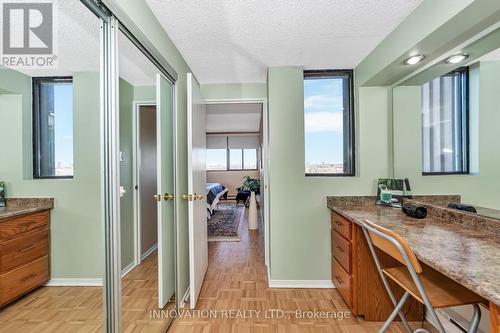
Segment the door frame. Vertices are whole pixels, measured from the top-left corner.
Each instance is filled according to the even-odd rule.
[[[139,157],[140,149],[139,138],[140,130],[139,111],[141,106],[156,106],[156,101],[150,100],[133,101],[133,151],[132,161],[133,173],[133,184],[134,220],[134,265],[128,270],[124,272],[123,277],[131,270],[142,262],[141,245],[141,232],[140,201],[141,196],[140,189],[140,172]]]
[[[264,196],[263,215],[262,213],[264,228],[264,246],[265,264],[267,268],[268,277],[270,274],[270,262],[269,258],[270,254],[270,241],[269,237],[270,233],[270,204],[269,195],[270,191],[269,180],[270,161],[269,138],[269,120],[267,104],[268,99],[267,98],[246,98],[224,99],[205,99],[204,101],[207,105],[214,104],[237,104],[262,103],[263,132],[262,161],[264,177]]]

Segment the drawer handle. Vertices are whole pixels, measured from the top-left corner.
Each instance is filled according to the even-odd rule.
[[[29,246],[18,251],[21,253],[23,253],[32,249],[36,247],[37,245],[36,244]]]
[[[340,284],[343,284],[344,282],[341,277],[337,276],[335,277]]]
[[[342,253],[346,251],[342,248],[343,247],[337,246],[336,247],[339,251],[340,252]]]

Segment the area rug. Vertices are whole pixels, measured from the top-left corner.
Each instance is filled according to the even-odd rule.
[[[238,205],[235,203],[219,203],[218,207],[214,211],[214,213],[208,221],[208,241],[241,241],[241,232],[245,209],[245,205]]]

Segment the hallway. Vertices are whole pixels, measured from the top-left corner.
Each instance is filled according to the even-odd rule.
[[[241,242],[209,242],[209,264],[198,302],[197,310],[214,310],[207,319],[208,311],[191,311],[192,315],[176,318],[169,331],[182,333],[199,332],[235,333],[246,332],[367,332],[377,332],[382,323],[369,323],[350,317],[350,313],[340,296],[335,289],[275,289],[267,288],[267,271],[264,261],[262,224],[257,231],[248,231],[248,219],[245,217]],[[302,311],[322,311],[328,315],[345,316],[343,320],[314,318],[306,319],[295,318],[298,309]],[[404,332],[399,324],[394,324],[391,332]],[[243,310],[240,312],[231,312],[223,310]],[[241,319],[240,315],[247,315]]]

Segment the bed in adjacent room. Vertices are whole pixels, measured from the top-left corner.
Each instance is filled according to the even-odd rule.
[[[228,190],[225,186],[219,183],[207,183],[206,189],[207,203],[207,209],[209,213],[208,217],[212,215],[214,210],[217,206],[221,198],[227,198],[227,194]]]

